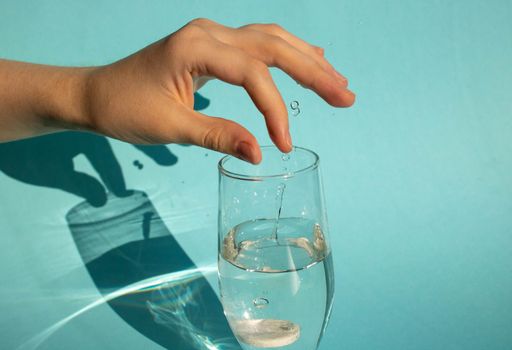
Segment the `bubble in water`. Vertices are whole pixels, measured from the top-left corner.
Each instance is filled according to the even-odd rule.
[[[327,44],[328,46],[332,46],[332,42],[328,42]]]
[[[277,187],[276,198],[280,199],[282,195],[282,193],[284,190],[286,186],[284,183],[280,183]]]
[[[286,153],[283,153],[281,157],[282,161],[286,162],[290,159],[290,155]],[[287,165],[284,165],[284,171],[287,172],[288,172],[288,169]]]
[[[290,103],[290,107],[292,110],[292,115],[297,116],[299,114],[300,114],[299,102],[295,100]]]
[[[253,300],[253,304],[256,308],[260,309],[264,308],[269,304],[269,300],[265,298],[259,297],[261,298],[256,298]]]

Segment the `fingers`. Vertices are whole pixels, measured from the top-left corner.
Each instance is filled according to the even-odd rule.
[[[353,93],[346,89],[347,84],[347,80],[337,75],[331,67],[322,66],[313,56],[304,53],[280,37],[252,30],[248,30],[244,32],[236,32],[235,37],[236,45],[240,47],[251,55],[260,60],[269,66],[276,66],[284,71],[303,86],[313,90],[331,105],[339,107],[346,107],[353,104],[355,97]]]
[[[206,19],[201,19],[193,22],[205,29],[214,37],[225,44],[239,48],[269,66],[275,66],[283,70],[303,86],[313,90],[331,105],[339,107],[346,107],[352,105],[355,100],[355,95],[347,89],[348,82],[346,78],[334,69],[330,63],[323,57],[323,49],[309,44],[275,24],[252,24],[235,29],[227,27]]]
[[[276,24],[252,24],[241,27],[240,29],[255,30],[270,35],[279,37],[305,54],[309,55],[313,59],[323,67],[328,73],[332,73],[348,83],[346,78],[334,69],[330,63],[324,58],[324,50],[320,47],[312,45],[282,28],[282,27]]]
[[[259,163],[262,158],[261,151],[257,141],[253,135],[246,129],[240,125],[232,121],[220,118],[207,116],[195,111],[184,108],[181,112],[187,121],[187,128],[183,130],[182,140],[185,142],[193,144],[220,152],[232,155],[236,157],[254,164]]]
[[[258,109],[264,116],[268,131],[272,140],[279,149],[284,152],[291,152],[292,144],[288,129],[288,116],[286,107],[265,63],[251,56],[238,48],[227,45],[219,41],[210,41],[209,55],[201,62],[205,70],[202,74],[214,76],[228,83],[244,87],[247,92]]]
[[[192,51],[193,63],[189,71],[194,81],[194,89],[201,87],[206,79],[215,77],[228,83],[244,87],[254,103],[264,117],[270,137],[277,147],[284,152],[291,151],[292,144],[288,129],[288,114],[284,102],[269,73],[268,66],[274,66],[280,68],[302,85],[313,90],[332,106],[347,107],[354,103],[355,95],[347,89],[348,80],[333,68],[323,55],[323,49],[309,44],[278,26],[258,24],[235,29],[226,27],[206,19],[200,19],[190,22],[191,28],[196,28],[189,33],[200,35],[192,40],[186,40],[190,47],[196,47],[191,51],[187,51],[188,56]],[[195,114],[193,119],[196,124],[195,131],[188,133],[192,143],[236,156],[256,164],[261,160],[261,152],[255,139],[246,129],[235,123],[219,118],[208,118],[196,112],[188,111]]]

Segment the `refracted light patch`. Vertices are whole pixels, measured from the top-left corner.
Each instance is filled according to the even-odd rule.
[[[141,293],[153,290],[158,291],[162,285],[171,285],[178,286],[182,283],[186,283],[193,280],[202,279],[206,274],[218,272],[216,264],[212,264],[207,266],[179,271],[150,278],[146,279],[111,292],[92,302],[37,334],[18,347],[17,350],[35,350],[51,336],[61,328],[79,316],[95,308],[112,300],[128,294]],[[188,299],[186,297],[182,302]],[[213,350],[217,348],[211,348]]]

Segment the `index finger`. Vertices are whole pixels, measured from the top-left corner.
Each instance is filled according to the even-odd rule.
[[[292,148],[291,137],[289,133],[288,116],[285,104],[277,88],[265,63],[259,60],[240,49],[236,47],[230,46],[219,41],[208,41],[207,45],[210,49],[208,54],[200,60],[200,65],[204,66],[201,74],[214,76],[228,83],[244,87],[258,109],[264,116],[270,138],[279,149],[284,152],[289,152]]]

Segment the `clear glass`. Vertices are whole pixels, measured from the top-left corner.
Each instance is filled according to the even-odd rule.
[[[311,151],[297,146],[287,155],[272,146],[262,147],[263,159],[259,165],[252,165],[231,156],[223,157],[219,163],[219,234],[218,247],[219,279],[222,305],[231,328],[244,350],[265,349],[269,348],[293,350],[316,350],[327,325],[332,306],[334,287],[333,267],[328,234],[327,221],[319,169],[319,156]]]

